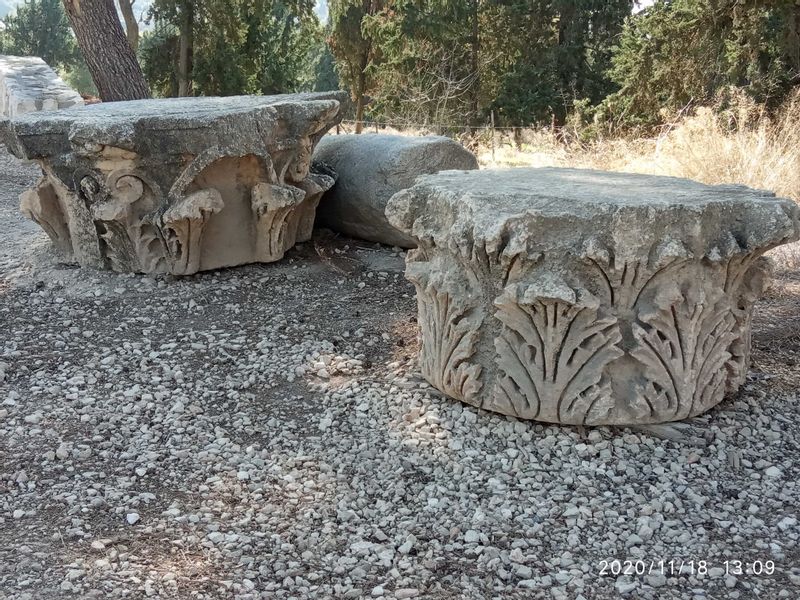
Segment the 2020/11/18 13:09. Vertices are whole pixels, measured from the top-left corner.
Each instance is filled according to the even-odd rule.
[[[726,560],[714,565],[712,561],[688,559],[654,560],[619,560],[615,559],[610,561],[602,559],[599,564],[599,576],[635,575],[647,575],[658,573],[668,576],[691,575],[708,575],[710,570],[716,568],[718,573],[725,575],[738,575],[769,576],[774,574],[776,570],[774,560],[755,560],[751,561],[735,560]]]

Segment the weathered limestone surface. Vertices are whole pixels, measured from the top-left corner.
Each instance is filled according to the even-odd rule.
[[[127,272],[190,274],[202,270],[280,259],[288,248],[311,237],[316,206],[323,192],[333,185],[333,178],[310,170],[311,153],[319,138],[340,119],[340,104],[347,96],[342,92],[312,94],[210,98],[186,98],[97,104],[78,109],[27,115],[0,123],[0,132],[10,150],[18,157],[37,161],[45,173],[37,187],[21,196],[21,210],[42,226],[66,257],[73,258],[81,265]]]
[[[417,287],[422,344],[421,365],[425,378],[447,395],[489,410],[549,422],[580,424],[631,424],[680,420],[709,410],[744,381],[748,369],[752,308],[763,288],[767,261],[759,257],[771,247],[799,238],[798,207],[792,202],[740,186],[708,186],[681,179],[566,169],[517,169],[470,172],[449,171],[420,178],[415,186],[392,197],[386,211],[391,223],[418,240],[418,248],[408,253],[407,276]]]
[[[413,238],[399,231],[388,222],[385,215],[386,204],[394,193],[412,186],[417,176],[449,169],[478,169],[476,157],[455,141],[445,137],[435,136],[418,137],[394,135],[364,134],[354,135],[325,136],[314,153],[314,160],[330,166],[337,174],[337,182],[322,198],[317,215],[317,225],[358,238],[411,249],[415,244]]]
[[[65,83],[41,58],[0,55],[0,114],[10,117],[36,111],[61,109],[83,105],[83,98]]]

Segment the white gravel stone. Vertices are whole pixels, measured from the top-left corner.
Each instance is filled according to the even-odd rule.
[[[756,376],[737,395],[702,417],[656,429],[554,427],[477,410],[437,394],[418,374],[414,293],[402,276],[402,258],[390,251],[337,240],[290,252],[285,261],[173,279],[84,271],[54,264],[37,229],[18,216],[15,196],[37,173],[11,169],[0,151],[0,233],[0,296],[0,361],[9,365],[0,389],[0,595],[9,600],[163,598],[254,600],[386,597],[436,598],[641,599],[711,597],[773,598],[800,582],[800,570],[790,568],[800,537],[796,520],[800,494],[795,439],[800,407],[796,394]],[[714,568],[735,557],[774,559],[783,577],[672,577],[601,577],[599,560],[669,559],[683,556],[706,560]],[[769,370],[761,341],[755,365]],[[784,473],[778,480],[764,474],[773,465]],[[360,277],[361,269],[389,276]],[[24,422],[34,413],[42,414],[38,424]],[[321,367],[329,371],[329,380],[316,376]]]
[[[468,530],[464,535],[464,539],[465,543],[470,544],[478,543],[480,540],[480,535],[477,531],[473,530]]]

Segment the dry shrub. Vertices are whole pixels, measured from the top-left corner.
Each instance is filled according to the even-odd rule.
[[[490,145],[480,148],[479,158],[484,166],[565,166],[683,177],[711,184],[737,183],[760,189],[770,190],[781,196],[800,201],[800,92],[772,116],[742,96],[727,101],[727,108],[699,108],[693,116],[684,117],[664,127],[661,134],[654,138],[633,138],[599,139],[589,143],[564,143],[545,130],[525,130],[521,149],[516,146],[510,136],[498,134],[495,139],[494,162]]]
[[[693,179],[707,183],[736,183],[773,191],[778,195],[800,201],[800,94],[795,94],[773,118],[763,110],[741,99],[733,109],[721,112],[704,109],[663,134],[656,144],[655,161],[660,173]]]

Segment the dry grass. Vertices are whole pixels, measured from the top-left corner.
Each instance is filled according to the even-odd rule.
[[[764,110],[741,98],[728,110],[699,109],[695,114],[663,128],[662,133],[655,138],[602,139],[586,144],[577,143],[565,144],[557,140],[548,131],[524,131],[522,147],[517,148],[509,137],[496,137],[494,161],[490,144],[481,146],[478,159],[487,166],[566,166],[684,177],[711,184],[736,183],[773,191],[778,195],[800,201],[800,94],[791,99],[775,116],[770,117]]]
[[[726,108],[698,108],[692,116],[683,116],[663,128],[660,135],[654,137],[600,138],[590,143],[560,141],[548,130],[524,129],[518,137],[522,142],[518,147],[509,131],[496,131],[493,151],[490,130],[482,129],[476,139],[465,136],[462,141],[476,151],[482,166],[565,166],[683,177],[711,184],[724,183],[737,183],[760,189],[767,189],[800,202],[800,92],[773,115],[739,95],[727,100]],[[383,126],[376,130],[370,125],[364,129],[367,134],[375,132],[414,135],[436,133],[428,130],[398,130]],[[341,125],[342,134],[352,132],[352,125]],[[571,132],[570,139],[579,137],[575,132]]]
[[[493,145],[490,130],[482,130],[476,139],[465,137],[462,141],[476,151],[482,167],[561,166],[683,177],[710,184],[735,183],[772,191],[778,195],[800,202],[800,92],[773,115],[741,96],[728,97],[726,107],[700,108],[691,116],[683,116],[663,128],[659,135],[652,137],[601,138],[589,143],[567,142],[558,139],[548,130],[524,129],[515,141],[510,131],[496,131]],[[800,243],[785,246],[771,253],[784,271],[800,271]],[[415,135],[435,133],[427,130],[397,130],[381,126],[380,133],[397,133]],[[350,132],[353,127],[342,127],[342,133]],[[577,131],[566,137],[577,140]],[[367,127],[364,133],[374,133],[373,127]]]

